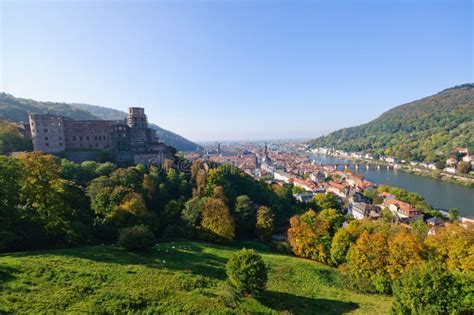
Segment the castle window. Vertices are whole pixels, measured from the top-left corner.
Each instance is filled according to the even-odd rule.
[[[73,136],[72,139],[74,141],[76,141],[76,136]]]
[[[79,138],[79,141],[83,141],[83,137],[81,135]]]
[[[48,131],[48,129],[44,129],[44,132],[47,133]]]
[[[61,146],[63,146],[63,143],[61,142],[58,144]]]
[[[49,143],[45,143],[45,146],[49,146]]]
[[[86,136],[86,141],[89,141],[89,136]]]
[[[59,140],[62,140],[62,137],[59,137]]]
[[[45,137],[44,140],[48,140],[48,137]]]
[[[97,141],[98,139],[99,138],[96,136],[94,136],[94,140]],[[100,138],[100,135],[99,137]],[[99,140],[100,140],[100,139],[99,139]]]

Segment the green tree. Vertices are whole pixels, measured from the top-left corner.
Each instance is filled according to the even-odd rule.
[[[4,156],[0,156],[0,235],[0,251],[13,247],[18,236],[15,230],[18,231],[18,225],[19,215],[17,208],[20,202],[20,194],[19,194],[22,183],[22,176],[20,163],[15,159]]]
[[[16,151],[27,151],[32,150],[32,145],[31,140],[25,139],[15,124],[0,121],[0,154],[4,155],[11,152]]]
[[[135,226],[124,228],[119,231],[118,244],[123,247],[130,250],[135,251],[143,251],[151,249],[155,242],[155,238],[152,232],[144,225],[135,225]]]
[[[270,241],[273,233],[274,225],[274,215],[271,209],[265,206],[260,206],[257,211],[257,216],[255,229],[257,237],[264,241]]]
[[[333,194],[316,194],[313,198],[314,203],[317,205],[318,210],[329,209],[340,209],[340,205],[336,198]]]
[[[449,221],[454,222],[459,218],[459,213],[457,209],[455,208],[450,208],[448,211],[448,217]]]
[[[241,195],[236,198],[234,214],[236,229],[236,233],[237,237],[242,238],[248,238],[252,236],[255,225],[256,218],[255,217],[255,208],[250,198],[246,195]]]
[[[464,313],[467,314],[474,312],[474,306],[471,295],[470,304],[464,302],[469,300],[466,295],[468,290],[463,290],[462,284],[451,274],[440,268],[440,266],[432,263],[428,263],[404,273],[399,280],[395,282],[393,291],[395,300],[391,311],[396,314],[460,314]],[[471,285],[470,294],[473,293]]]
[[[416,221],[410,224],[411,228],[411,232],[417,239],[422,241],[426,239],[427,236],[429,231],[429,227],[424,221],[420,219],[421,220],[416,220]]]
[[[266,266],[261,256],[253,249],[245,249],[245,248],[231,256],[226,265],[226,275],[227,273],[229,283],[234,287],[239,294],[250,295],[257,297],[265,290],[268,277]]]

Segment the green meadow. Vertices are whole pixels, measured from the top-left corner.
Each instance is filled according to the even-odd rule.
[[[5,254],[0,255],[0,313],[155,313],[160,312],[239,313],[352,314],[383,314],[389,312],[392,300],[388,296],[361,294],[345,288],[343,280],[338,270],[312,261],[271,252],[263,245],[256,243],[241,243],[232,247],[185,241],[177,242],[159,243],[148,253],[132,253],[115,246],[92,246],[67,249]],[[226,283],[225,265],[228,258],[241,247],[254,248],[262,255],[269,268],[269,279],[266,292],[258,298],[247,297],[235,299],[232,290]]]

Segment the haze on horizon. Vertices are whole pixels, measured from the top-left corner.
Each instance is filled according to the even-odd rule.
[[[473,81],[473,5],[471,1],[423,1],[413,2],[383,1],[320,1],[310,2],[276,1],[259,2],[255,1],[197,2],[186,1],[100,2],[65,2],[1,1],[0,6],[0,91],[35,100],[85,103],[125,110],[130,106],[145,106],[150,121],[195,141],[294,138],[313,138],[330,131],[367,122],[392,107],[427,96],[453,86]]]

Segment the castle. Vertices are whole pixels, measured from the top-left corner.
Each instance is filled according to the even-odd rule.
[[[121,165],[142,163],[159,162],[166,158],[171,158],[175,152],[174,148],[169,147],[159,141],[155,130],[148,128],[147,118],[143,108],[130,107],[127,119],[120,121],[92,120],[77,121],[66,117],[47,114],[29,114],[29,123],[34,150],[57,155],[78,162],[97,159],[100,153],[106,152],[112,156],[116,163]]]

